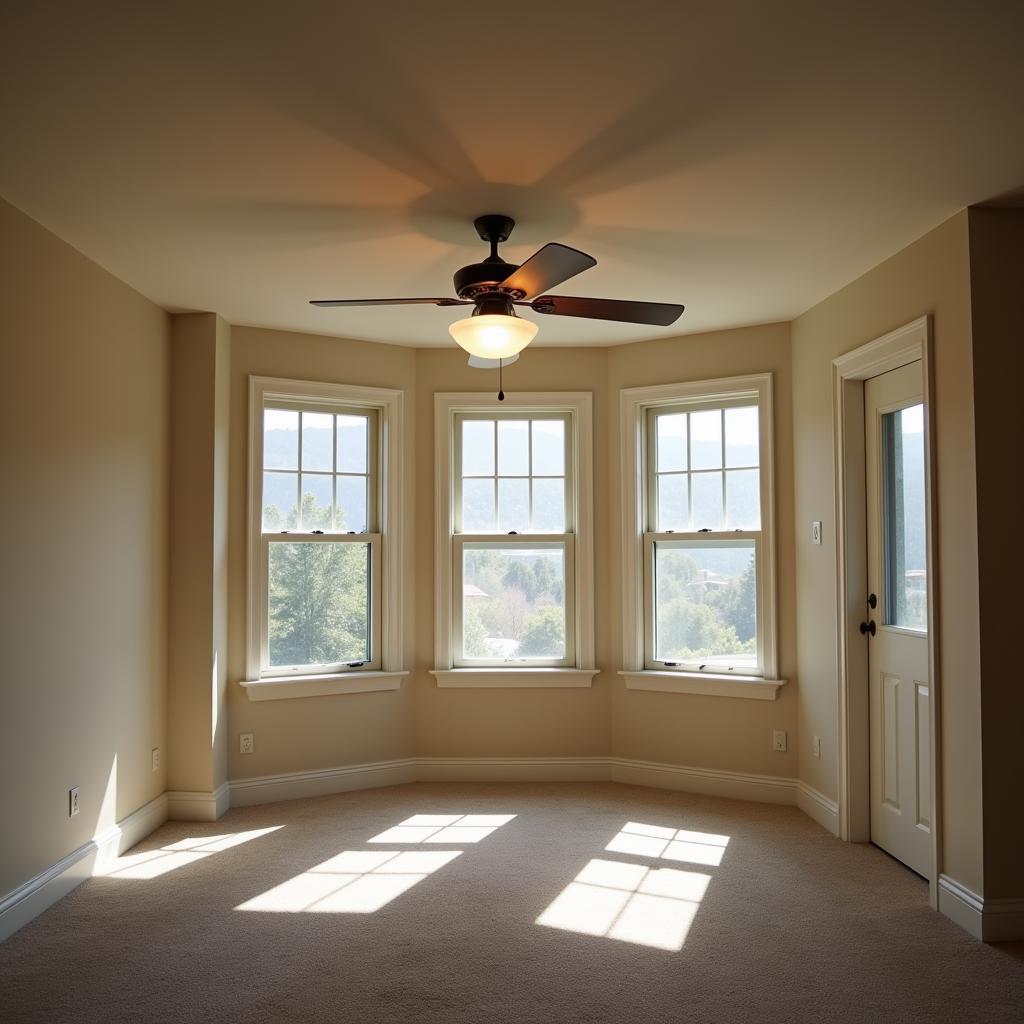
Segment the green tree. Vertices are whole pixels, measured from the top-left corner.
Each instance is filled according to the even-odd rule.
[[[564,612],[555,606],[545,606],[531,616],[527,623],[524,633],[516,652],[517,656],[528,657],[558,657],[564,654],[565,644]]]
[[[745,642],[753,639],[756,635],[756,571],[754,558],[752,555],[749,563],[741,575],[730,581],[729,585],[722,597],[720,606],[723,621],[732,627],[740,641]]]

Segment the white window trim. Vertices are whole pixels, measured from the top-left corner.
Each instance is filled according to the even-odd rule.
[[[592,398],[590,392],[541,392],[517,394],[506,403],[499,403],[493,393],[435,393],[435,672],[437,686],[480,687],[513,686],[574,687],[589,686],[595,673],[594,614],[593,457]],[[573,420],[571,454],[573,459],[575,502],[574,572],[575,578],[575,656],[571,668],[535,668],[492,666],[455,669],[453,608],[455,507],[453,502],[454,420],[457,413],[483,412],[498,415],[505,411],[543,413],[557,410],[571,412]],[[500,541],[500,533],[487,538]]]
[[[267,700],[398,688],[403,676],[403,650],[402,565],[404,532],[402,490],[404,477],[403,392],[399,390],[256,376],[249,377],[248,511],[247,526],[247,634],[246,679],[241,682],[250,700]],[[262,517],[263,407],[269,401],[325,403],[372,410],[377,413],[376,479],[380,541],[380,670],[261,678],[261,634],[262,580],[260,567],[264,537],[258,526]]]
[[[774,699],[784,680],[778,679],[777,594],[775,521],[773,374],[767,373],[728,378],[623,389],[620,394],[623,600],[623,675],[628,689]],[[647,521],[647,419],[649,410],[693,402],[694,408],[706,407],[755,396],[761,412],[760,421],[761,550],[762,568],[758,599],[761,620],[763,677],[645,670],[645,584],[644,537]]]

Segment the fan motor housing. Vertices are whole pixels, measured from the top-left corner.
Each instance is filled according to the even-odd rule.
[[[513,299],[522,299],[526,293],[520,289],[503,289],[498,286],[519,268],[518,265],[508,264],[499,259],[485,261],[460,268],[455,274],[453,280],[456,293],[461,299],[470,300],[488,292],[499,292]]]

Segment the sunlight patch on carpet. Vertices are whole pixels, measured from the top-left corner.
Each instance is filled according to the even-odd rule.
[[[635,822],[628,822],[605,848],[606,852],[612,852],[713,866],[719,866],[729,841],[728,836],[648,825]]]
[[[640,945],[673,951],[681,950],[710,880],[710,875],[671,868],[650,868],[643,865],[594,859],[590,861],[535,922],[539,925],[588,935],[605,937]]]
[[[487,837],[498,828],[512,820],[516,815],[489,814],[443,815],[417,814],[370,839],[369,843],[436,843],[440,844],[475,843]]]
[[[238,906],[236,910],[287,913],[350,913],[365,914],[375,912],[460,855],[461,851],[375,851],[346,851]]]
[[[135,879],[152,879],[225,850],[276,831],[284,826],[275,826],[267,828],[205,837],[191,837],[174,842],[157,849],[119,857],[113,860],[101,873],[106,876]]]

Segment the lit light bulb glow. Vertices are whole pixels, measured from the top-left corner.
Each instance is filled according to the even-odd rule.
[[[530,321],[513,316],[497,314],[484,314],[457,321],[450,326],[449,330],[455,342],[472,355],[492,359],[504,359],[518,353],[530,343],[537,334],[538,326]]]

